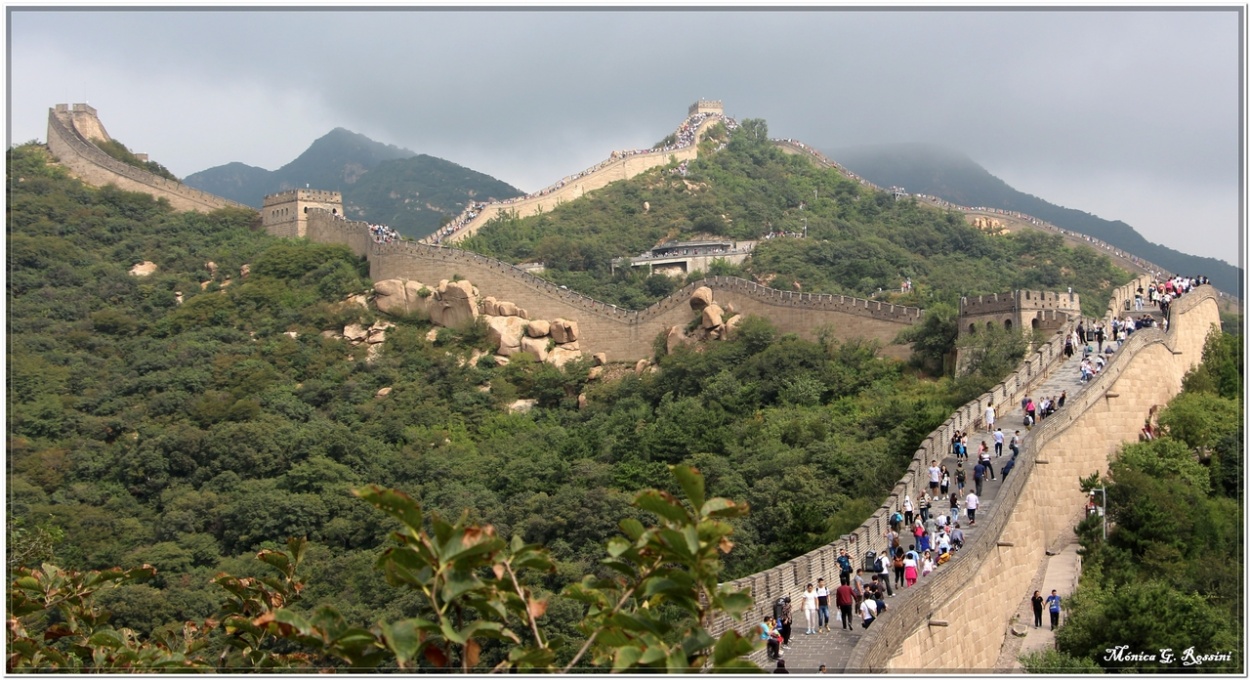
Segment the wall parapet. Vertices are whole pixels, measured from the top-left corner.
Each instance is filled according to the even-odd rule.
[[[168,194],[185,199],[210,209],[224,207],[236,207],[254,210],[250,207],[185,185],[153,174],[115,159],[101,150],[87,139],[70,123],[62,119],[71,113],[66,105],[59,105],[49,110],[48,127],[48,145],[55,155],[62,157],[68,152],[77,158],[106,172],[152,188],[158,195]],[[72,166],[73,160],[69,158],[59,158],[64,162]]]
[[[931,614],[957,598],[962,589],[975,581],[975,576],[998,547],[998,543],[1038,461],[1038,453],[1075,423],[1099,401],[1110,396],[1109,390],[1132,366],[1134,358],[1150,347],[1161,344],[1173,352],[1181,332],[1193,332],[1176,322],[1166,332],[1158,328],[1141,329],[1129,336],[1119,351],[1111,355],[1104,369],[1062,409],[1036,425],[1022,444],[1015,469],[999,489],[994,511],[979,528],[978,536],[961,550],[957,559],[918,584],[902,607],[891,608],[892,614],[881,618],[860,640],[848,659],[847,668],[859,671],[883,671],[899,649],[899,644],[928,621]],[[1179,319],[1204,301],[1215,299],[1214,288],[1202,287],[1180,298],[1172,311],[1172,318]],[[1136,289],[1131,283],[1121,288]]]

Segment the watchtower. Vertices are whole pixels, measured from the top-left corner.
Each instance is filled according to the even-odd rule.
[[[307,214],[310,208],[320,208],[339,216],[343,215],[342,193],[335,191],[296,189],[265,196],[261,212],[263,225],[268,233],[282,237],[305,237],[307,230]]]
[[[690,106],[688,115],[691,116],[701,113],[706,113],[724,115],[723,101],[717,100],[704,100],[700,99]]]

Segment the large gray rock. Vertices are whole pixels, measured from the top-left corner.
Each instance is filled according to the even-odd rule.
[[[548,338],[536,338],[527,336],[520,339],[520,351],[528,353],[534,356],[540,362],[546,361],[548,354],[547,346],[548,342]]]
[[[130,269],[129,274],[133,276],[142,277],[150,276],[158,270],[158,266],[154,263],[150,261],[144,261],[144,262],[136,264]]]
[[[478,316],[478,306],[472,285],[466,280],[450,282],[442,281],[433,295],[434,299],[429,308],[430,318],[433,323],[446,327],[462,327],[472,324]]]
[[[689,302],[691,308],[696,311],[702,310],[713,303],[712,292],[710,288],[706,286],[700,286],[692,293]]]
[[[487,331],[487,337],[497,349],[496,354],[507,357],[520,351],[520,345],[524,332],[525,321],[517,317],[493,316],[495,317],[486,317]]]
[[[568,363],[577,360],[582,356],[580,350],[572,350],[557,346],[547,356],[546,362],[559,368],[561,368]]]
[[[666,339],[666,346],[668,353],[672,353],[677,347],[687,342],[687,337],[682,328],[678,326],[673,326],[668,331]]]
[[[541,338],[549,335],[551,326],[549,322],[545,320],[530,320],[526,330],[527,334],[533,338]]]
[[[551,321],[550,326],[550,334],[557,344],[562,344],[578,340],[579,334],[578,326],[576,321],[557,318]]]
[[[418,312],[427,312],[433,293],[419,281],[400,279],[388,279],[374,283],[374,302],[379,312],[394,315],[409,315]],[[426,298],[420,295],[421,289],[426,289]]]
[[[719,305],[711,304],[703,309],[701,324],[702,328],[707,329],[713,329],[723,324],[723,311]]]

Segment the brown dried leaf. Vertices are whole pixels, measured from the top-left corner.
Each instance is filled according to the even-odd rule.
[[[733,549],[734,543],[726,537],[722,537],[719,542],[718,547],[723,553],[728,553]]]
[[[430,645],[424,648],[424,655],[427,661],[436,667],[442,668],[446,666],[448,662],[448,658],[442,649],[434,645]]]
[[[536,619],[544,615],[548,605],[548,600],[540,600],[530,599],[528,603],[528,608],[529,614],[532,618]]]
[[[475,667],[478,663],[481,649],[479,643],[477,643],[475,639],[469,639],[465,646],[465,659],[468,667]]]

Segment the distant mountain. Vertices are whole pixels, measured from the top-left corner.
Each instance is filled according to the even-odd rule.
[[[911,192],[933,195],[961,205],[990,207],[1021,212],[1070,230],[1096,238],[1175,272],[1186,274],[1206,274],[1217,288],[1241,297],[1242,270],[1218,259],[1191,255],[1148,241],[1123,221],[1108,221],[1082,211],[1058,206],[1013,188],[987,171],[965,155],[949,149],[926,144],[897,144],[891,145],[853,147],[829,151],[825,155],[878,186],[900,186]]]
[[[236,162],[193,173],[182,181],[189,186],[260,208],[266,195],[304,186],[342,192],[347,217],[387,224],[408,237],[422,237],[436,230],[444,218],[458,215],[470,201],[487,201],[521,196],[523,192],[494,178],[447,161],[378,142],[341,127],[316,140],[297,158],[276,170],[271,171]]]

